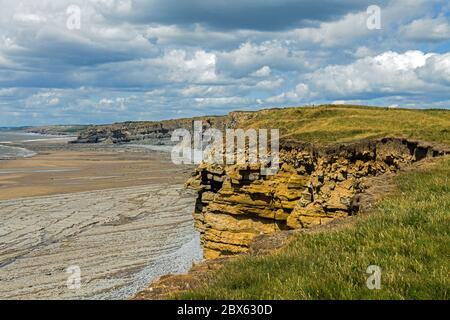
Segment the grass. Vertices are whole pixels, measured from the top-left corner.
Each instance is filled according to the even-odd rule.
[[[347,227],[320,233],[298,235],[296,239],[280,251],[271,255],[258,257],[241,257],[224,265],[214,276],[212,281],[199,288],[176,297],[183,299],[450,299],[450,159],[446,158],[430,168],[397,176],[396,181],[399,190],[383,200],[372,213],[355,217],[355,223]],[[366,269],[369,265],[377,265],[382,269],[380,290],[369,290],[366,285],[367,276]]]
[[[253,117],[238,124],[244,128],[278,128],[282,138],[290,138],[298,140],[321,143],[348,142],[366,138],[378,138],[388,136],[393,136],[432,141],[446,144],[450,144],[450,110],[438,110],[392,109],[377,107],[334,105],[325,105],[316,107],[300,107],[277,109],[268,109],[253,113]]]

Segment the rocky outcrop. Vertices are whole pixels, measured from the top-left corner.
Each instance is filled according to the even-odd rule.
[[[397,171],[401,166],[430,157],[442,155],[450,152],[426,144],[393,138],[387,138],[375,141],[366,141],[350,144],[325,147],[317,147],[311,144],[301,144],[293,142],[285,142],[281,145],[280,156],[280,167],[277,174],[268,176],[261,175],[259,165],[221,165],[201,164],[186,185],[199,191],[194,215],[196,227],[200,231],[205,258],[209,259],[222,256],[246,252],[257,235],[270,234],[281,230],[307,228],[328,223],[339,217],[343,217],[354,214],[359,209],[358,196],[364,189],[363,178]]]
[[[142,142],[146,141],[151,143],[160,144],[170,143],[171,134],[174,130],[179,129],[193,130],[193,122],[199,120],[203,121],[204,125],[222,129],[224,128],[228,118],[219,116],[212,116],[208,117],[201,117],[160,121],[130,122],[119,123],[108,125],[91,126],[83,131],[79,134],[77,139],[71,143],[115,143],[138,142]]]
[[[45,126],[31,127],[23,128],[24,132],[31,133],[41,134],[46,135],[77,135],[81,132],[87,128],[87,126],[85,125],[48,125],[50,126]]]

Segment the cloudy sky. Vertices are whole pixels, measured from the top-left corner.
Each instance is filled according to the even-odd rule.
[[[208,114],[223,114],[233,110],[253,110],[269,107],[327,103],[353,103],[385,106],[450,108],[450,3],[446,0],[215,0],[0,0],[0,126],[81,123],[105,123],[127,120],[152,120]],[[381,29],[374,28],[374,15],[366,10],[371,4],[381,8]]]

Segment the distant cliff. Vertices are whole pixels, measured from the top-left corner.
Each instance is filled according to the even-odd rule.
[[[204,117],[199,117],[178,119],[159,121],[143,121],[116,123],[109,125],[103,125],[91,126],[82,131],[76,140],[71,143],[120,143],[146,141],[152,141],[156,143],[160,142],[169,141],[173,131],[177,129],[185,129],[192,131],[193,121],[198,120],[204,121],[203,125],[223,129],[228,124],[228,116],[209,116]]]
[[[48,126],[44,126],[26,127],[24,130],[25,132],[32,133],[51,135],[76,135],[80,133],[88,127],[87,125],[50,125]]]
[[[376,139],[391,136],[450,144],[450,110],[443,110],[391,109],[378,107],[331,105],[323,105],[314,107],[300,107],[267,109],[251,112],[234,111],[224,116],[210,116],[158,121],[147,121],[127,122],[104,125],[89,126],[80,131],[76,143],[116,143],[149,140],[169,140],[173,130],[180,128],[191,130],[193,121],[198,120],[204,120],[204,125],[220,129],[229,128],[280,129],[280,138],[292,140],[323,144],[328,144],[354,142],[363,139]]]

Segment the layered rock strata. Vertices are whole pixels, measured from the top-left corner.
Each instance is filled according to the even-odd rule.
[[[280,230],[306,228],[327,223],[337,218],[351,215],[358,211],[358,194],[364,190],[363,178],[397,171],[401,166],[429,157],[433,157],[449,153],[426,144],[393,138],[387,138],[375,141],[367,141],[351,144],[326,147],[316,147],[310,144],[302,144],[286,142],[281,145],[279,171],[274,175],[261,175],[259,165],[231,165],[201,164],[187,182],[187,186],[199,191],[194,214],[195,224],[201,235],[205,258],[216,258],[221,256],[246,252],[255,237],[262,234],[270,234]]]
[[[145,141],[156,143],[170,143],[171,136],[174,130],[179,129],[185,129],[191,132],[193,131],[193,125],[194,121],[202,121],[204,128],[215,127],[215,128],[224,129],[228,118],[219,116],[212,116],[208,117],[196,117],[192,118],[158,121],[127,122],[108,125],[103,125],[91,126],[80,132],[77,139],[71,143],[121,143]]]
[[[197,233],[194,229],[191,215],[195,200],[195,194],[178,185],[163,184],[111,189],[0,201],[0,211],[2,215],[2,224],[0,224],[0,299],[122,299],[133,295],[150,281],[164,274],[186,272],[202,255]],[[80,288],[70,288],[67,281],[73,273],[66,271],[70,267],[80,268]]]

